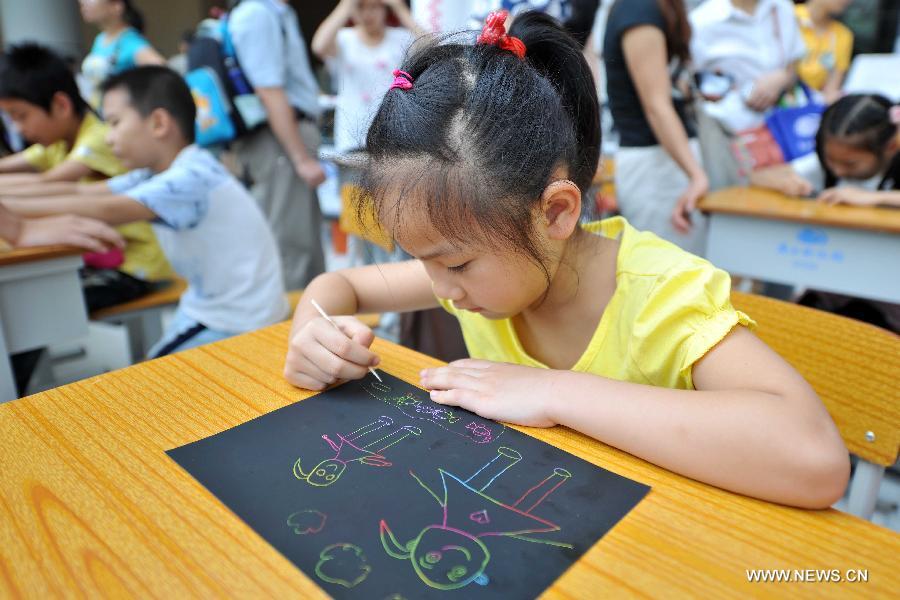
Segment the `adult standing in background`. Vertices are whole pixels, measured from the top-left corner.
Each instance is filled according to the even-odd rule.
[[[705,219],[694,211],[697,202],[708,190],[708,179],[701,165],[700,150],[694,121],[688,110],[691,86],[689,65],[691,32],[683,0],[616,0],[608,13],[603,53],[606,70],[609,106],[620,137],[615,170],[616,195],[620,212],[635,228],[651,231],[693,253],[701,255],[705,252]]]
[[[841,97],[843,82],[851,62],[853,46],[853,32],[836,18],[846,10],[852,0],[807,0],[805,4],[796,5],[795,10],[802,35],[808,51],[798,65],[798,75],[803,82],[810,87],[821,92],[826,104],[831,104]]]
[[[99,27],[101,31],[96,37],[90,51],[83,61],[81,69],[83,80],[89,88],[81,91],[95,109],[99,109],[99,89],[104,80],[110,76],[141,65],[164,65],[166,61],[153,47],[143,35],[144,22],[143,17],[130,0],[78,0],[82,17],[85,22]]]
[[[249,181],[252,193],[260,204],[274,232],[280,253],[286,289],[302,288],[325,269],[320,227],[322,220],[316,189],[326,178],[317,156],[320,139],[319,126],[318,85],[312,70],[296,14],[286,0],[242,0],[231,13],[228,25],[238,59],[243,71],[262,103],[268,119],[265,125],[237,140],[233,147]]]
[[[713,189],[740,183],[743,178],[731,153],[730,141],[735,133],[761,125],[765,119],[765,114],[796,81],[796,64],[807,52],[795,17],[793,4],[788,0],[707,0],[689,14],[692,32],[691,54],[695,69],[707,80],[717,82],[715,99],[704,103],[701,112],[700,134],[705,167]],[[701,79],[701,93],[708,95]]]
[[[402,0],[342,0],[318,28],[312,40],[312,50],[319,58],[327,63],[337,81],[337,101],[335,115],[335,149],[341,153],[364,148],[367,130],[381,101],[393,81],[393,70],[401,68],[403,58],[414,38],[426,34],[413,19],[411,13]],[[387,27],[388,10],[394,14],[402,27]],[[347,26],[352,18],[353,26]]]

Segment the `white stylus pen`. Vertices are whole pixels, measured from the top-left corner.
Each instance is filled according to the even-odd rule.
[[[324,318],[336,328],[339,332],[344,333],[337,324],[324,310],[314,299],[310,299],[311,303],[320,314]],[[382,378],[378,375],[376,371],[371,366],[367,369],[381,382],[383,382]]]

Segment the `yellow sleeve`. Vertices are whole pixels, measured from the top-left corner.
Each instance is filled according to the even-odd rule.
[[[40,144],[35,144],[22,151],[23,158],[35,169],[40,172],[44,172],[53,167],[50,164],[47,148]]]
[[[108,177],[116,176],[124,173],[125,169],[118,160],[105,140],[106,132],[106,126],[98,120],[80,134],[67,158],[86,165],[92,170]]]
[[[836,30],[835,53],[835,69],[839,72],[844,72],[848,71],[851,62],[853,46],[853,33],[845,26],[839,23]]]
[[[735,310],[730,301],[731,280],[728,274],[704,261],[666,274],[655,285],[635,323],[632,334],[637,338],[631,346],[631,358],[647,381],[653,385],[677,389],[693,389],[692,366],[724,338],[737,324],[755,328],[755,323],[745,313]]]

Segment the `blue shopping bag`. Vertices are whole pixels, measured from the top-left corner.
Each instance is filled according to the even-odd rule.
[[[771,111],[766,118],[766,123],[787,162],[815,151],[815,139],[825,107],[814,93],[806,86],[802,84],[795,89],[792,100],[788,100],[789,106],[778,106]]]

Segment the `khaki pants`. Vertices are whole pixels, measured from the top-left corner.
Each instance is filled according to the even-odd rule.
[[[731,146],[733,137],[718,121],[704,110],[702,103],[698,103],[696,107],[697,119],[697,129],[703,160],[703,165],[709,180],[711,192],[728,187],[748,185],[748,177],[741,175],[739,165],[732,152]]]
[[[303,288],[317,275],[325,271],[324,256],[321,239],[322,216],[320,210],[316,191],[299,178],[280,144],[269,127],[266,126],[237,141],[234,147],[240,165],[251,184],[251,192],[259,203],[273,231],[280,253],[285,286],[287,290]],[[299,122],[299,132],[308,152],[313,156],[317,155],[321,135],[315,123],[304,120]]]
[[[698,256],[705,256],[708,226],[706,216],[696,209],[691,216],[692,230],[686,234],[677,231],[671,222],[671,216],[679,198],[690,182],[679,166],[660,145],[642,147],[620,147],[615,154],[615,189],[620,214],[636,229],[651,232]],[[688,142],[693,153],[700,162],[699,143],[693,139]]]

